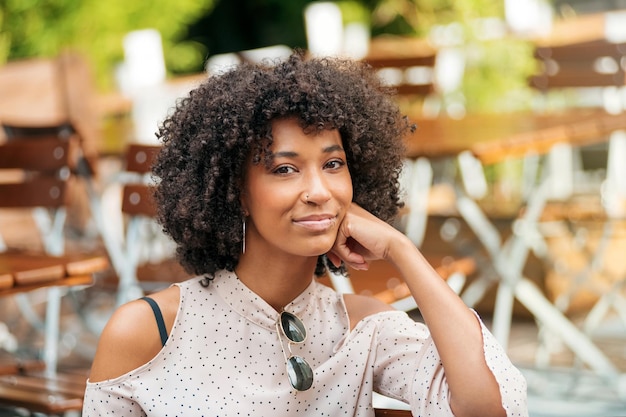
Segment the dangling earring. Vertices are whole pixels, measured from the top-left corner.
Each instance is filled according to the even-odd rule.
[[[242,254],[245,254],[246,245],[245,241],[246,237],[246,217],[243,218],[242,226],[243,225],[242,230],[243,228],[242,246]]]

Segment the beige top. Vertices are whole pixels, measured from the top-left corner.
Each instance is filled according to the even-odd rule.
[[[289,384],[284,357],[276,329],[279,314],[268,304],[251,291],[231,272],[221,271],[208,288],[201,287],[198,277],[179,284],[181,299],[177,315],[168,340],[159,353],[147,363],[115,379],[87,384],[83,416],[285,416],[373,416],[372,391],[409,403],[415,416],[452,416],[449,405],[449,390],[438,353],[425,325],[414,321],[405,312],[389,311],[365,317],[351,332],[343,297],[331,289],[315,281],[285,309],[301,318],[309,334],[304,344],[292,345],[292,352],[305,358],[314,370],[314,385],[307,391],[297,392]],[[482,323],[485,357],[499,384],[503,404],[508,416],[527,416],[526,381]]]

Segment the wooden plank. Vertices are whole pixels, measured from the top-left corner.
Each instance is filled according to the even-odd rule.
[[[438,267],[436,264],[431,263],[439,275],[445,280],[446,280],[455,273],[460,273],[467,277],[475,272],[477,267],[475,261],[470,258],[452,259],[451,256],[447,262],[443,261]],[[375,297],[389,304],[391,304],[406,297],[411,296],[411,292],[405,282],[399,282],[397,285],[374,294]]]
[[[13,287],[14,283],[14,279],[12,274],[7,272],[3,272],[5,273],[0,273],[0,290]]]
[[[149,185],[142,184],[129,184],[123,187],[122,212],[131,215],[140,215],[150,217],[156,217],[156,210],[152,196],[152,191]]]
[[[109,266],[109,262],[107,256],[73,256],[64,256],[65,261],[66,273],[68,277],[83,275],[88,275],[106,270]]]
[[[413,57],[418,56],[425,57],[436,56],[437,50],[426,38],[402,36],[382,35],[371,39],[368,55],[364,59],[365,61],[389,58],[394,57]]]
[[[45,368],[45,364],[42,360],[29,358],[21,358],[13,354],[0,350],[0,375],[16,374],[34,371],[43,371]]]
[[[14,284],[10,287],[6,286],[0,287],[0,295],[6,295],[10,293],[30,291],[39,288],[55,285],[69,286],[78,285],[90,285],[93,279],[92,274],[105,270],[109,265],[108,259],[104,256],[82,256],[78,255],[66,256],[52,256],[41,254],[14,252],[0,253],[0,276],[11,276]]]
[[[374,296],[390,304],[409,295],[410,291],[404,282],[399,271],[388,262],[381,260],[371,261],[369,269],[365,271],[349,269],[348,273],[353,287],[356,294],[369,295]],[[456,259],[452,257],[436,254],[426,254],[425,257],[443,279],[448,279],[454,272],[460,272],[467,276],[473,274],[477,268],[474,260],[470,258],[464,258]],[[332,283],[328,277],[325,276],[318,279],[322,283],[332,287]]]
[[[39,392],[58,393],[65,394],[76,397],[83,398],[86,385],[86,378],[75,376],[66,375],[59,373],[53,376],[46,376],[40,373],[12,375],[0,375],[0,384],[12,385],[20,388]]]
[[[42,177],[36,177],[27,181],[15,183],[6,183],[0,184],[0,207],[11,208],[46,207],[49,208],[57,208],[62,207],[65,203],[67,185],[67,181],[51,177],[44,176]]]
[[[608,134],[616,130],[626,129],[626,113],[610,114],[600,109],[577,109],[564,112],[537,114],[526,112],[486,115],[471,115],[459,120],[442,118],[433,119],[411,118],[417,124],[417,130],[406,138],[407,156],[413,158],[422,156],[434,159],[452,157],[464,151],[470,151],[485,164],[490,164],[510,158],[519,158],[530,152],[542,154],[558,143],[569,143],[575,146],[579,146],[605,142]]]
[[[605,38],[605,13],[596,13],[592,14],[577,15],[572,17],[556,19],[553,24],[550,32],[543,36],[537,37],[533,40],[536,45],[547,46],[568,45],[573,43],[588,42]]]
[[[56,286],[65,286],[69,287],[80,286],[87,286],[93,284],[94,280],[92,275],[86,275],[84,276],[77,276],[55,280],[35,283],[31,284],[15,285],[14,287],[0,290],[0,297],[27,292],[44,288]]]
[[[10,274],[13,276],[15,285],[23,285],[39,283],[63,279],[66,275],[64,263],[58,259],[51,257],[34,257],[14,256],[10,253],[2,253],[0,256],[0,274]]]
[[[58,69],[58,64],[54,59],[38,58],[17,60],[4,64],[0,69],[0,89],[2,93],[0,97],[0,120],[17,124],[38,125],[55,125],[67,120],[67,111],[62,91],[58,87],[59,74]]]
[[[589,64],[593,64],[593,60],[588,57],[610,57],[619,58],[626,54],[626,44],[622,43],[613,43],[603,39],[577,43],[565,45],[545,46],[538,46],[534,53],[535,57],[541,59],[552,59],[560,62],[565,61],[572,61],[581,63],[586,61]]]
[[[31,139],[14,139],[5,143],[0,145],[0,168],[5,169],[18,169],[40,171],[53,171],[58,170],[68,165],[69,157],[70,142],[59,138],[55,136],[46,136],[35,140]]]
[[[565,69],[553,75],[539,75],[531,77],[530,81],[530,85],[535,88],[541,90],[546,90],[554,88],[568,88],[621,86],[625,85],[625,72],[621,69],[614,73],[608,74],[582,70],[576,72]]]
[[[72,254],[55,256],[42,253],[16,251],[0,252],[0,261],[7,260],[11,266],[15,265],[27,268],[32,265],[55,265],[59,264],[64,266],[67,273],[63,276],[81,275],[93,273],[102,271],[107,268],[109,264],[106,255],[92,255]]]
[[[12,406],[25,408],[31,411],[47,414],[61,414],[70,411],[81,411],[84,398],[61,393],[32,390],[6,383],[0,383],[0,403]]]
[[[434,67],[436,59],[436,54],[434,51],[429,55],[421,55],[403,56],[401,55],[395,56],[371,57],[367,57],[363,60],[374,68],[378,69],[383,68],[406,68],[418,66],[425,67]]]
[[[126,154],[126,171],[143,174],[151,172],[151,166],[161,147],[156,145],[129,144]]]

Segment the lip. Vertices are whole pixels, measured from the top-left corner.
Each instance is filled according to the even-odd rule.
[[[331,229],[335,225],[337,217],[336,215],[324,214],[319,214],[317,215],[311,215],[294,219],[293,223],[306,229],[310,231],[317,232],[322,232]]]

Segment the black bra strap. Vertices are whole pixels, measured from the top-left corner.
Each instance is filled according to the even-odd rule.
[[[140,299],[147,301],[151,307],[154,313],[157,324],[159,331],[162,344],[164,346],[168,338],[167,330],[165,324],[161,311],[157,303],[150,297],[145,296]]]

